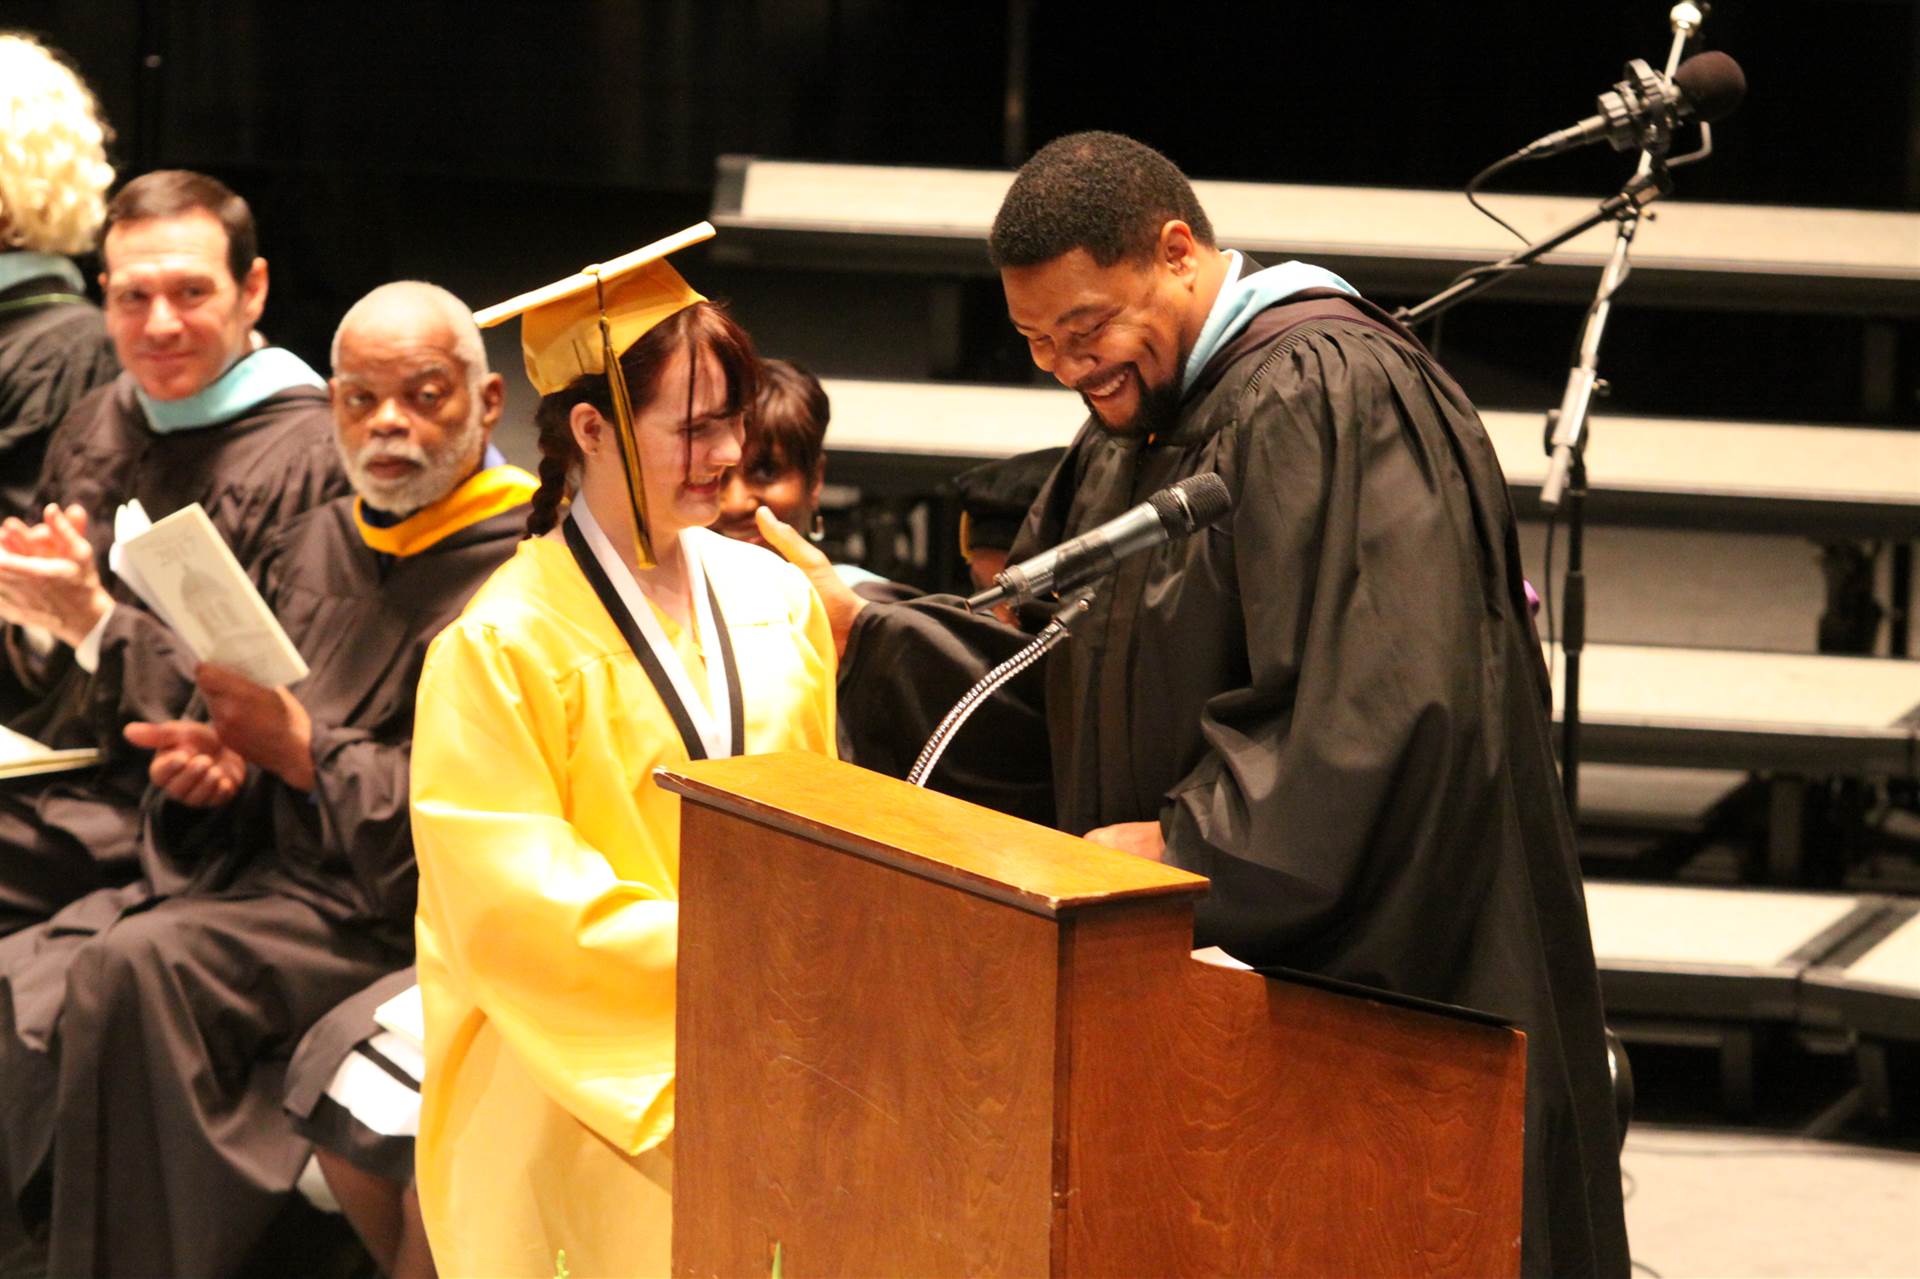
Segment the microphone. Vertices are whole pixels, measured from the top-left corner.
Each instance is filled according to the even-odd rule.
[[[1740,106],[1746,91],[1745,75],[1736,61],[1722,52],[1708,51],[1687,59],[1677,67],[1670,83],[1638,58],[1626,63],[1624,79],[1597,99],[1599,112],[1566,129],[1543,136],[1516,152],[1516,159],[1536,159],[1604,140],[1617,151],[1646,149],[1664,152],[1670,132],[1689,119],[1711,124],[1731,114]]]
[[[1081,535],[997,574],[994,586],[966,600],[967,609],[977,611],[1004,601],[1015,601],[1065,592],[1102,576],[1114,569],[1121,558],[1154,548],[1216,522],[1229,511],[1233,502],[1223,481],[1215,472],[1192,476],[1151,495],[1147,501]]]

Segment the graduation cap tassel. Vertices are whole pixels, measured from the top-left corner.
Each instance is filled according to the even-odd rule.
[[[657,563],[649,534],[643,476],[629,390],[614,345],[604,297],[604,284],[599,266],[587,268],[595,281],[604,364],[615,420],[615,432],[633,520],[637,567],[642,570],[653,569]]]
[[[614,428],[632,515],[638,568],[651,569],[658,564],[649,535],[643,471],[632,402],[619,360],[620,354],[651,329],[679,311],[705,300],[665,261],[671,253],[714,236],[712,225],[704,221],[653,243],[475,313],[475,321],[482,329],[518,317],[521,321],[521,341],[529,381],[543,397],[559,393],[584,376],[605,375],[609,388]]]

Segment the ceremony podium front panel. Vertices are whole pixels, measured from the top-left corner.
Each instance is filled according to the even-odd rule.
[[[1192,912],[1206,880],[819,756],[787,754],[699,762],[660,777],[683,803],[673,1253],[676,1276],[767,1276],[816,1276],[1516,1274],[1519,1258],[1524,1037],[1507,1028],[1208,965],[1191,958]]]

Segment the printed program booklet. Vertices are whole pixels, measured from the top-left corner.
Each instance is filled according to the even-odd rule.
[[[77,769],[98,763],[101,753],[94,748],[52,749],[33,739],[0,726],[0,779],[26,776]]]
[[[110,555],[110,566],[186,644],[197,659],[227,667],[266,687],[286,686],[306,676],[308,667],[198,502],[153,523],[135,501],[121,508],[115,519],[115,542]]]

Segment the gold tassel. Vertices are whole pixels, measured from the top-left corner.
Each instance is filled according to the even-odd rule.
[[[586,268],[594,278],[600,311],[599,326],[603,349],[603,357],[615,419],[615,429],[633,520],[638,569],[651,570],[657,564],[648,530],[646,500],[632,408],[627,386],[612,339],[609,319],[606,314],[603,283],[599,265]]]

